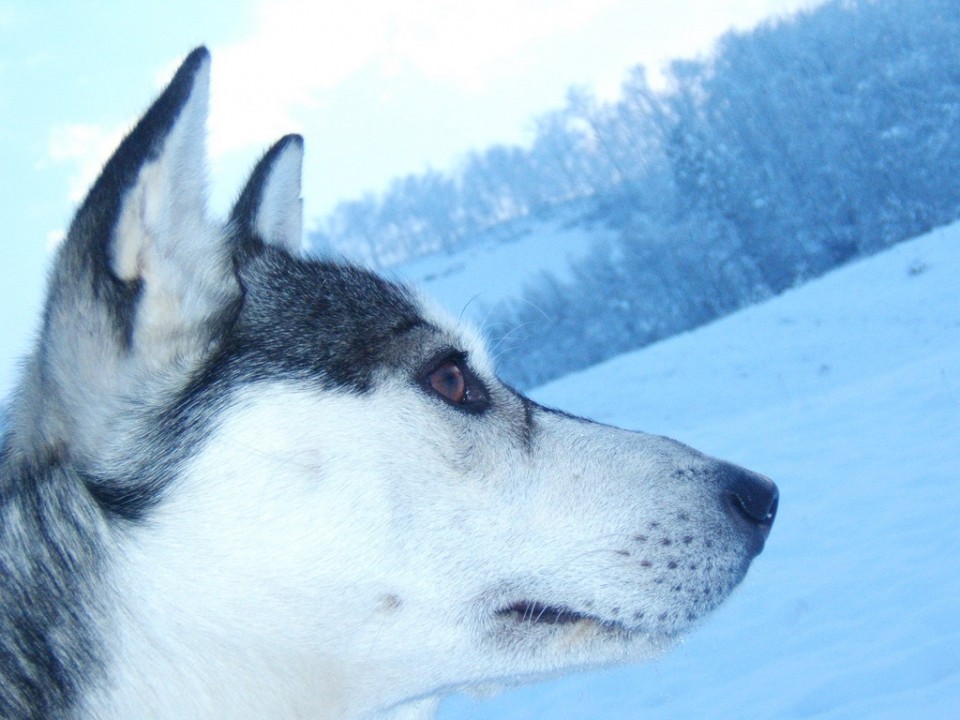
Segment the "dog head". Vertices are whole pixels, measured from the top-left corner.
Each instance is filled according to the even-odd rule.
[[[102,702],[135,709],[148,696],[165,709],[188,701],[199,715],[213,707],[298,711],[321,704],[343,715],[367,713],[458,688],[523,681],[577,668],[648,658],[658,653],[720,602],[741,579],[766,539],[777,507],[777,488],[766,478],[708,457],[669,439],[602,426],[537,405],[498,380],[482,340],[410,290],[357,267],[300,256],[302,140],[288,135],[263,156],[226,224],[211,223],[205,213],[203,130],[209,58],[198,49],[112,158],[78,214],[53,271],[41,345],[27,379],[46,388],[42,402],[19,403],[13,433],[64,447],[104,516],[116,530],[110,582],[127,621],[105,633],[114,656]]]

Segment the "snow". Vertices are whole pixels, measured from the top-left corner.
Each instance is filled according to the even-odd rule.
[[[453,253],[439,252],[424,256],[392,268],[390,274],[401,280],[415,284],[455,315],[482,322],[488,309],[500,301],[509,298],[519,298],[525,286],[541,273],[548,273],[562,280],[569,280],[572,264],[587,254],[598,240],[612,232],[601,226],[593,228],[585,227],[580,217],[575,225],[569,218],[570,211],[558,210],[554,217],[546,219],[527,218],[516,220],[472,241],[461,250]]]
[[[654,664],[577,674],[482,700],[454,696],[441,705],[441,719],[633,719],[823,718],[827,719],[960,718],[960,223],[906,243],[693,332],[620,357],[535,390],[532,394],[540,402],[618,425],[674,436],[696,447],[772,476],[782,489],[780,512],[767,548],[733,597],[681,646]]]
[[[678,648],[657,663],[577,674],[480,700],[457,696],[441,705],[441,720],[597,720],[762,719],[887,720],[906,718],[960,718],[960,228],[959,223],[907,243],[699,329],[558,380],[530,393],[540,402],[612,424],[664,434],[774,477],[781,489],[780,513],[767,547],[735,594]],[[519,292],[534,272],[551,271],[567,278],[572,261],[590,251],[603,229],[570,228],[558,218],[524,225],[510,243],[485,243],[459,254],[427,257],[394,270],[399,276],[418,281],[452,311],[482,321],[482,307]]]

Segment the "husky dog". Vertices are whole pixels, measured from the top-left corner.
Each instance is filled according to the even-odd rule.
[[[360,268],[301,257],[300,137],[285,136],[260,160],[226,223],[213,223],[206,215],[204,133],[210,57],[204,48],[195,50],[110,160],[78,211],[53,267],[39,339],[12,401],[0,464],[0,715],[4,718],[204,718],[427,718],[447,692],[518,683],[572,670],[655,657],[725,598],[765,544],[779,500],[776,486],[764,477],[703,455],[673,440],[606,427],[539,406],[498,381],[482,341],[411,291]]]

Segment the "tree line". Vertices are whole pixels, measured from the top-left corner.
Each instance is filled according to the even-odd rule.
[[[383,266],[430,251],[454,247],[512,218],[544,215],[557,206],[580,203],[584,223],[602,223],[614,229],[615,238],[575,268],[572,282],[543,277],[529,287],[524,300],[492,309],[502,334],[511,339],[502,345],[501,372],[518,385],[528,386],[683,330],[793,286],[853,258],[869,254],[960,217],[960,4],[956,0],[835,0],[812,10],[723,37],[710,57],[672,63],[664,90],[652,89],[642,66],[629,71],[616,101],[601,103],[581,88],[570,89],[565,106],[540,117],[529,148],[498,146],[470,155],[454,173],[430,172],[399,179],[381,196],[341,204],[322,223],[312,241]]]

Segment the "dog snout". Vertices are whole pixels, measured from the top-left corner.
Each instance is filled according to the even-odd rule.
[[[760,551],[771,530],[776,515],[779,498],[779,492],[776,484],[766,477],[731,464],[722,463],[719,472],[720,485],[723,505],[728,514],[756,540],[756,552]]]

